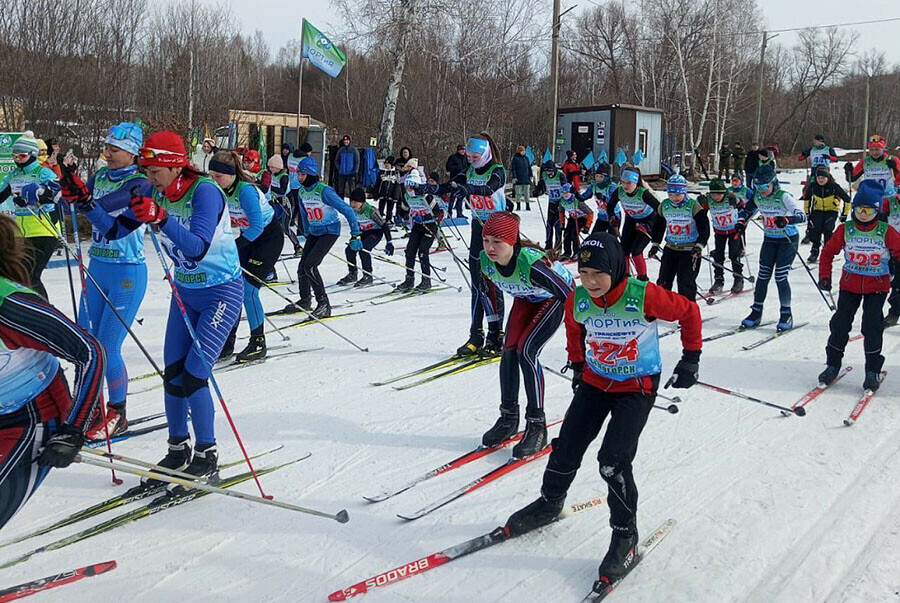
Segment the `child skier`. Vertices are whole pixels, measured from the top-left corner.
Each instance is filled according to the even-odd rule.
[[[405,253],[407,271],[405,280],[396,287],[400,291],[411,291],[414,287],[419,291],[428,291],[431,287],[430,249],[438,233],[436,214],[438,210],[437,196],[428,193],[428,185],[422,182],[421,174],[416,170],[412,170],[404,178],[404,203],[408,209],[409,236]],[[414,269],[416,256],[418,256],[422,277],[418,287],[414,282],[415,273]]]
[[[788,279],[793,259],[796,254],[799,239],[797,225],[805,222],[806,217],[797,201],[787,192],[779,188],[775,169],[768,163],[759,166],[754,177],[754,197],[741,212],[737,227],[741,232],[758,210],[763,219],[764,237],[759,256],[759,269],[751,312],[741,323],[742,328],[754,328],[759,326],[769,283],[774,273],[781,306],[779,320],[776,327],[779,332],[793,328],[793,319],[791,309],[791,291]]]
[[[858,308],[862,303],[863,309],[861,330],[864,337],[865,367],[864,389],[874,391],[880,386],[880,372],[884,362],[882,353],[883,321],[882,308],[891,288],[888,258],[900,259],[900,233],[878,218],[884,191],[879,181],[862,181],[852,201],[853,219],[840,225],[824,246],[819,267],[819,287],[830,292],[832,285],[832,258],[843,249],[846,256],[840,280],[837,307],[830,321],[830,334],[826,347],[826,369],[818,376],[821,383],[830,384],[838,376],[850,330]]]
[[[639,280],[648,281],[647,268],[643,252],[646,247],[651,241],[654,219],[659,206],[659,202],[651,190],[642,186],[642,177],[639,169],[635,167],[625,167],[620,174],[620,185],[613,193],[610,199],[610,206],[620,204],[625,214],[621,235],[621,241],[627,257],[634,266]]]
[[[508,318],[500,363],[501,400],[500,416],[492,428],[483,435],[482,444],[488,447],[497,446],[517,432],[520,418],[518,398],[520,369],[524,380],[527,400],[525,435],[512,451],[513,458],[524,458],[541,450],[546,444],[546,423],[544,409],[544,378],[538,355],[562,322],[566,300],[573,289],[574,280],[570,272],[558,262],[551,262],[542,251],[519,239],[519,218],[510,212],[498,212],[489,218],[483,230],[484,248],[480,256],[482,272],[499,289],[513,296],[514,301]],[[489,310],[496,321],[503,320],[493,305]],[[489,303],[491,298],[483,291]]]
[[[562,188],[562,196],[559,203],[559,221],[565,225],[563,248],[563,259],[567,261],[574,261],[576,253],[580,245],[580,233],[588,234],[594,214],[589,206],[575,195],[571,184],[564,184]]]
[[[548,196],[548,207],[546,221],[546,236],[545,249],[550,250],[554,248],[554,235],[556,241],[555,246],[562,246],[562,226],[559,220],[559,204],[562,194],[562,186],[567,183],[566,177],[553,161],[545,161],[542,166],[541,177],[535,192],[536,198],[545,192]]]
[[[681,324],[682,357],[674,369],[674,388],[689,388],[697,382],[702,341],[700,310],[695,303],[655,285],[626,276],[626,253],[616,238],[607,232],[590,235],[583,243],[579,255],[579,272],[582,282],[566,300],[565,311],[568,358],[573,372],[573,397],[558,437],[554,439],[539,498],[510,517],[506,525],[514,536],[554,521],[562,510],[568,489],[574,478],[587,448],[598,435],[607,416],[611,416],[598,456],[600,472],[609,489],[608,501],[612,531],[610,547],[599,568],[599,585],[612,583],[626,575],[638,550],[637,508],[638,494],[632,469],[639,438],[655,399],[662,370],[656,319],[677,321]]]
[[[745,205],[745,196],[738,197],[732,190],[728,190],[722,180],[714,178],[709,183],[709,196],[701,195],[698,199],[707,208],[714,235],[714,248],[710,255],[715,263],[714,268],[714,282],[707,295],[712,296],[721,293],[724,286],[724,272],[725,250],[727,245],[733,276],[732,294],[743,292],[744,280],[742,273],[743,267],[741,260],[744,249],[742,234],[737,228],[739,212]],[[738,184],[738,194],[745,193],[743,185]],[[740,177],[736,176],[731,180],[740,183]]]
[[[374,206],[367,203],[364,189],[358,187],[350,193],[350,205],[356,214],[361,232],[362,250],[357,251],[347,246],[345,253],[349,268],[348,274],[338,281],[338,285],[347,285],[352,284],[356,287],[365,287],[373,284],[371,251],[381,240],[383,235],[386,241],[385,254],[391,256],[395,252],[391,237],[390,225]],[[362,265],[363,275],[357,281],[357,271],[356,260],[358,254]]]
[[[822,242],[827,243],[834,230],[840,208],[840,219],[842,223],[846,220],[850,203],[850,199],[846,192],[833,180],[828,166],[820,165],[815,171],[815,181],[808,183],[801,198],[804,202],[804,209],[809,221],[807,235],[811,243],[811,249],[807,262],[812,263],[817,261]]]
[[[592,234],[598,232],[610,232],[617,233],[618,225],[618,218],[616,214],[616,206],[611,204],[612,193],[617,189],[617,185],[610,177],[610,167],[608,163],[602,163],[597,166],[594,176],[594,182],[582,193],[576,193],[577,198],[582,201],[586,201],[593,197],[597,205]]]
[[[695,302],[697,292],[696,277],[699,271],[700,259],[709,237],[709,222],[707,212],[698,199],[691,199],[688,195],[688,185],[686,179],[678,173],[669,178],[667,185],[668,198],[663,200],[657,209],[658,218],[654,224],[652,236],[653,244],[648,256],[656,257],[660,249],[660,243],[665,235],[666,244],[662,254],[657,284],[670,291],[677,276],[678,293]]]

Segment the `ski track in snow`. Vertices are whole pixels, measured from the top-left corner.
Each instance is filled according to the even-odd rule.
[[[136,601],[176,600],[188,592],[195,601],[325,601],[330,592],[489,531],[538,495],[546,456],[421,519],[404,523],[395,514],[413,511],[508,460],[510,449],[498,451],[451,473],[431,479],[394,498],[373,505],[360,498],[404,482],[473,448],[496,417],[500,394],[497,363],[404,391],[369,384],[448,357],[468,335],[469,292],[443,291],[382,306],[355,304],[363,313],[325,323],[372,350],[362,354],[317,324],[287,330],[289,345],[324,349],[216,376],[250,454],[284,443],[286,449],[253,462],[261,468],[313,452],[312,458],[261,478],[264,488],[278,499],[331,512],[346,508],[352,520],[346,525],[210,495],[57,551],[41,554],[4,572],[1,587],[109,558],[118,560],[118,571],[43,595],[45,600],[120,601],[124,591]],[[900,495],[895,484],[900,455],[899,328],[886,331],[884,346],[888,378],[856,426],[841,426],[858,398],[863,374],[862,341],[849,344],[845,359],[855,370],[809,405],[807,417],[781,417],[778,411],[699,388],[663,392],[683,399],[678,415],[652,410],[634,466],[640,494],[639,527],[643,536],[672,516],[680,525],[609,599],[636,602],[860,603],[900,601]],[[601,507],[367,595],[360,602],[434,602],[579,601],[589,589],[609,540],[608,509]],[[772,326],[704,344],[700,378],[789,407],[813,386],[823,366],[828,312],[798,260],[790,276],[795,320],[812,324],[749,352],[740,348],[772,332]],[[38,527],[122,491],[109,486],[109,475],[86,466],[52,472],[25,509],[4,529],[3,540]],[[159,363],[170,294],[148,241],[149,287],[135,329]],[[732,328],[748,313],[752,293],[711,306],[701,303],[705,336]],[[566,501],[572,504],[607,492],[597,470],[598,439],[588,450]],[[132,384],[128,416],[137,417],[163,408],[156,377]],[[165,451],[164,430],[114,445],[115,451],[155,462]],[[545,374],[547,421],[562,417],[572,394],[567,381]],[[124,509],[0,550],[0,561],[83,529]],[[45,272],[50,297],[65,312],[71,311],[64,268]],[[567,358],[562,326],[541,354],[544,365],[560,368]],[[221,459],[233,460],[240,454],[221,410],[216,421]],[[681,352],[678,334],[661,340],[665,382]],[[465,286],[449,252],[430,256],[451,285]],[[129,339],[123,348],[132,376],[152,369]],[[524,234],[537,241],[544,236],[539,211],[521,212]],[[347,265],[327,257],[321,270],[327,284],[345,275]],[[333,303],[363,299],[387,290],[383,287],[332,294]],[[748,229],[750,266],[756,270],[761,232]],[[403,269],[376,261],[375,273],[389,279],[402,278]],[[764,320],[776,317],[779,299],[771,282]],[[265,289],[260,294],[267,310],[281,308],[285,301]],[[788,190],[798,196],[802,172],[788,173]],[[280,327],[299,320],[297,315],[272,318]],[[702,291],[711,283],[707,269],[697,279]],[[236,487],[257,494],[252,480]],[[467,253],[462,243],[451,241],[457,253]],[[285,261],[295,274],[297,259]],[[331,251],[341,256],[343,241]]]

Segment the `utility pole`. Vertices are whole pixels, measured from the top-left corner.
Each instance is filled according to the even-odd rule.
[[[194,24],[195,2],[192,0],[190,7],[190,44],[189,53],[190,57],[189,76],[189,103],[188,112],[189,130],[193,129],[194,92],[194,42],[195,38],[194,29]]]
[[[558,117],[558,104],[559,96],[558,92],[559,72],[559,45],[561,0],[553,0],[552,40],[551,57],[551,74],[552,88],[551,95],[552,99],[551,103],[552,121],[551,144],[550,143],[551,153],[555,161]]]
[[[758,69],[757,109],[756,122],[754,132],[754,141],[761,142],[760,139],[762,103],[762,98],[764,75],[764,71],[765,55],[768,41],[778,35],[771,36],[770,38],[765,30],[762,34],[761,54]]]
[[[863,131],[864,132],[863,143],[863,149],[866,149],[868,144],[868,126],[869,120],[870,98],[870,86],[871,76],[866,69],[866,81],[865,104]]]

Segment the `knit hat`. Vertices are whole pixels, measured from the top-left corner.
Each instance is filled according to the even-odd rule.
[[[433,171],[428,174],[428,178],[437,182],[441,181],[440,180],[440,175],[437,171]]]
[[[875,148],[882,149],[886,149],[886,141],[883,135],[877,134],[873,134],[869,139],[868,144],[868,148],[871,149]]]
[[[754,175],[754,183],[757,187],[762,186],[766,186],[776,180],[776,174],[774,169],[771,164],[763,164],[757,168],[757,170]]]
[[[814,140],[819,141],[823,143],[825,142],[825,136],[822,134],[817,134],[814,136]]]
[[[492,214],[485,223],[483,227],[483,236],[489,236],[497,238],[510,245],[515,245],[519,239],[519,218],[514,214],[505,210],[504,212],[496,212]]]
[[[572,185],[569,183],[565,183],[567,184],[564,184],[560,187],[562,192],[571,192],[572,190]]]
[[[714,178],[710,180],[709,187],[709,193],[725,193],[727,190],[725,182],[719,178]]]
[[[130,122],[120,122],[119,124],[112,126],[108,129],[104,140],[105,144],[118,148],[132,155],[138,155],[140,148],[143,143],[143,132],[141,127],[134,123]],[[206,139],[205,142],[212,139]]]
[[[666,189],[667,193],[678,194],[687,194],[688,190],[688,185],[686,179],[680,174],[674,174],[668,179]]]
[[[183,140],[180,135],[172,131],[164,130],[153,134],[146,139],[144,145],[139,150],[139,166],[144,167],[163,167],[178,168],[188,165],[188,161]]]
[[[318,175],[318,167],[315,160],[311,157],[308,156],[303,158],[298,162],[297,167],[297,172],[302,173],[308,175],[314,176]]]
[[[48,146],[43,139],[36,139],[38,146],[38,155],[41,156],[41,155],[48,156]]]
[[[365,190],[361,187],[357,187],[352,190],[349,196],[350,201],[362,202],[362,203],[366,202],[366,195]]]
[[[284,169],[284,164],[283,160],[280,155],[274,155],[267,160],[267,166],[271,171],[275,172],[279,172]]]
[[[542,170],[545,171],[551,172],[556,170],[557,169],[556,165],[552,160],[548,160],[542,164]]]
[[[741,183],[743,183],[743,178],[740,172],[734,172],[731,176],[731,181],[733,182],[736,180]]]
[[[857,191],[852,201],[852,206],[854,209],[858,207],[869,207],[877,210],[881,208],[885,191],[881,182],[874,180],[863,180],[860,183]]]
[[[19,153],[27,153],[33,157],[37,158],[39,151],[38,143],[34,136],[33,132],[29,130],[24,132],[22,136],[13,143],[12,151],[14,154]]]
[[[610,166],[609,164],[604,162],[605,163],[601,163],[597,164],[597,173],[601,173],[608,176],[610,175]]]
[[[306,154],[312,152],[313,150],[312,146],[307,142],[304,142],[304,143],[300,145],[299,149],[301,153]]]
[[[250,171],[259,171],[260,167],[260,155],[258,151],[254,149],[250,149],[244,154],[243,158],[243,162],[250,162]]]
[[[616,237],[610,233],[598,232],[587,237],[580,246],[578,256],[578,269],[585,267],[594,269],[611,275],[613,288],[625,278],[626,266],[624,250]]]
[[[823,165],[821,165],[816,168],[815,173],[816,178],[820,176],[826,177],[830,177],[830,171],[828,167]]]

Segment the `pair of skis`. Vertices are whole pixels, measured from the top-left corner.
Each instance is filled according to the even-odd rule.
[[[401,391],[415,387],[477,368],[500,360],[500,355],[482,356],[478,355],[454,355],[447,358],[417,370],[383,381],[371,383],[375,386],[387,385],[424,375],[429,375],[421,379],[406,384],[392,387],[396,390]]]
[[[749,344],[742,346],[743,351],[752,350],[801,328],[809,324],[808,321],[795,325],[790,329],[776,332]],[[762,323],[756,327],[747,328],[742,325],[720,333],[703,338],[702,342],[708,342],[732,336],[748,331],[762,327],[769,326],[775,323],[775,321],[768,321]]]
[[[839,381],[852,370],[852,366],[846,366],[839,372],[837,376],[831,384],[820,383],[814,388],[804,395],[793,405],[792,409],[804,407],[821,395],[826,390]],[[854,425],[868,406],[875,394],[874,390],[866,389],[857,401],[848,417],[843,420],[843,424],[848,427]],[[887,374],[887,371],[882,371],[880,375],[880,380],[883,381]],[[791,414],[782,410],[782,416],[788,416]]]
[[[0,603],[16,600],[68,584],[76,582],[83,579],[100,575],[116,569],[117,565],[116,561],[97,563],[46,577],[0,590]]]

